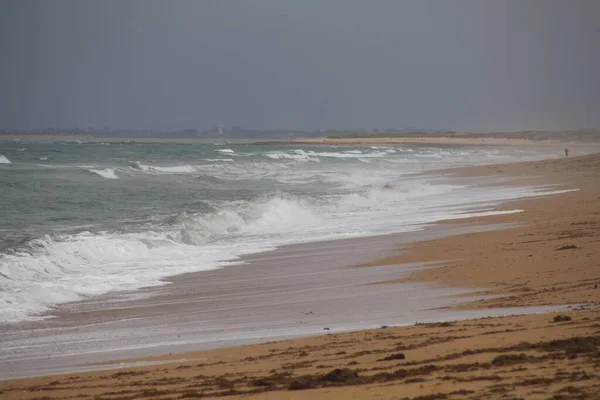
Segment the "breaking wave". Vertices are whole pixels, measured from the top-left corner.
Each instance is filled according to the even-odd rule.
[[[395,152],[395,150],[386,150],[372,149],[376,151],[365,152],[358,150],[348,150],[339,152],[323,151],[315,151],[311,150],[307,151],[300,149],[285,151],[274,151],[265,153],[264,156],[273,159],[287,159],[304,162],[310,161],[315,162],[320,162],[322,158],[338,159],[342,160],[355,159],[361,162],[370,162],[366,159],[379,158],[383,158]]]
[[[304,162],[309,161],[320,162],[319,158],[314,155],[309,154],[315,152],[306,152],[302,150],[294,150],[290,152],[277,151],[265,153],[265,156],[269,158],[278,160],[282,159],[286,159]]]
[[[116,175],[115,170],[110,168],[100,169],[86,168],[86,170],[102,177],[106,179],[119,179],[119,175]]]
[[[308,202],[297,198],[277,196],[253,202],[233,202],[211,213],[197,214],[183,212],[156,225],[150,230],[138,233],[103,232],[96,233],[84,232],[78,234],[48,236],[30,241],[26,247],[9,254],[0,254],[0,321],[8,322],[20,320],[47,311],[55,305],[109,292],[164,284],[161,278],[187,272],[209,270],[232,264],[240,255],[273,249],[273,245],[263,241],[246,241],[245,245],[220,243],[218,239],[243,235],[249,238],[258,235],[294,232],[301,228],[319,224],[319,218],[309,208]]]
[[[230,158],[211,159],[210,159],[209,157],[209,159],[205,159],[205,161],[212,162],[235,162],[235,160]]]
[[[300,230],[318,226],[323,221],[316,206],[306,199],[290,196],[275,196],[270,198],[251,202],[234,202],[212,213],[200,214],[182,213],[176,217],[175,223],[179,228],[179,234],[176,239],[187,244],[200,245],[225,236],[237,236],[244,235],[248,236],[292,233],[296,233]]]
[[[97,295],[113,291],[134,289],[149,286],[164,284],[160,279],[166,276],[187,272],[213,269],[227,264],[221,261],[229,257],[233,258],[234,254],[201,251],[179,243],[170,238],[168,234],[153,232],[134,234],[104,233],[95,234],[84,232],[77,235],[46,237],[30,242],[28,248],[13,254],[0,255],[0,321],[9,322],[25,319],[33,314],[39,314],[58,304],[78,300],[91,295]]]
[[[397,190],[374,187],[361,194],[335,196],[325,199],[281,194],[258,198],[253,201],[232,201],[223,203],[209,212],[201,213],[182,212],[167,218],[154,218],[150,229],[135,233],[111,232],[83,232],[78,234],[45,236],[31,241],[24,248],[0,255],[0,321],[15,321],[49,310],[52,306],[111,291],[130,290],[142,287],[163,284],[162,278],[181,273],[214,269],[235,262],[240,255],[269,249],[285,243],[348,236],[348,223],[368,214],[369,207],[376,205],[380,209],[413,196],[421,196],[448,191],[446,187],[436,188],[415,184],[414,188],[407,187]],[[115,174],[112,169],[90,171],[106,178]]]
[[[161,173],[170,174],[187,173],[191,173],[198,172],[193,167],[189,165],[173,166],[158,166],[146,165],[136,161],[132,161],[128,164],[133,168],[141,171],[148,172]]]
[[[15,171],[24,174],[38,174],[38,182],[64,182],[70,178],[73,185],[82,184],[81,174],[90,174],[85,191],[94,190],[108,198],[126,184],[131,201],[125,211],[114,212],[103,202],[100,209],[85,202],[80,211],[69,209],[61,202],[47,204],[55,208],[45,216],[54,217],[56,208],[73,219],[73,223],[59,221],[57,229],[35,231],[36,225],[30,225],[31,235],[0,251],[0,323],[33,318],[62,303],[102,294],[164,284],[163,278],[183,273],[215,269],[238,262],[241,255],[268,250],[284,244],[391,233],[418,229],[434,221],[495,213],[494,207],[499,201],[541,194],[533,189],[515,186],[471,188],[462,181],[444,177],[436,181],[409,174],[459,161],[463,163],[487,163],[502,155],[480,151],[467,157],[452,149],[389,148],[384,146],[327,148],[315,146],[293,149],[286,147],[244,147],[227,144],[228,148],[173,148],[163,154],[158,146],[151,149],[113,146],[109,155],[87,146],[79,146],[80,155],[75,156],[64,144],[29,152],[33,155],[63,153],[52,165]],[[56,186],[56,192],[63,195],[60,199],[70,197],[72,185]],[[128,218],[132,221],[104,224],[103,219]],[[176,174],[190,174],[189,179],[169,179]],[[118,180],[103,185],[98,183],[100,178]],[[117,197],[114,204],[123,205],[128,201]],[[11,163],[2,154],[0,162]]]

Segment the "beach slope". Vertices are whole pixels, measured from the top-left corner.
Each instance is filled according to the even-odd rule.
[[[110,370],[4,381],[0,383],[0,397],[8,399],[163,399],[219,397],[234,398],[291,399],[371,398],[384,399],[462,399],[466,398],[597,399],[600,392],[600,287],[600,154],[558,160],[467,168],[442,172],[464,177],[519,177],[514,181],[550,185],[566,191],[562,194],[514,202],[504,207],[524,209],[523,213],[479,218],[471,223],[515,223],[513,228],[490,232],[473,233],[415,243],[394,255],[363,266],[368,267],[420,261],[444,261],[440,266],[419,271],[398,281],[436,282],[439,286],[475,286],[491,298],[460,305],[464,308],[480,308],[570,304],[569,308],[557,312],[462,321],[443,321],[406,327],[385,327],[366,331],[326,334],[317,337],[126,361],[139,364],[106,365]]]

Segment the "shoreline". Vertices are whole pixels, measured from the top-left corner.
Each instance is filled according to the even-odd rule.
[[[495,178],[518,177],[513,183],[550,185],[567,192],[556,195],[510,200],[495,209],[502,210],[523,209],[522,213],[496,215],[463,220],[467,222],[480,222],[514,224],[512,228],[501,231],[490,231],[464,236],[454,236],[410,243],[405,249],[404,254],[383,258],[369,265],[389,265],[414,262],[443,262],[440,267],[415,272],[408,277],[398,279],[393,282],[437,282],[449,287],[463,286],[488,288],[477,294],[507,297],[466,303],[458,306],[463,309],[582,303],[594,301],[600,304],[600,292],[593,286],[600,282],[600,271],[593,271],[600,258],[598,249],[600,224],[593,210],[600,198],[600,186],[596,184],[593,171],[600,171],[600,155],[596,154],[576,158],[453,168],[451,173],[466,179],[481,177]],[[535,173],[535,177],[523,175],[523,169]],[[507,266],[518,262],[518,269]],[[569,268],[562,269],[563,263],[569,263]],[[453,223],[450,219],[439,223]],[[593,284],[584,285],[587,280]],[[470,247],[478,251],[469,251]]]
[[[332,137],[300,139],[292,139],[288,144],[319,145],[435,145],[458,146],[524,146],[528,147],[535,146],[554,147],[569,144],[573,145],[584,144],[581,142],[562,142],[558,140],[549,139],[539,140],[534,140],[523,138],[507,138],[491,137],[487,138],[475,137],[456,137],[434,136],[424,136],[418,137],[409,136],[405,137],[342,137],[338,138]]]
[[[486,288],[483,294],[490,295],[504,294],[509,296],[502,299],[485,300],[478,303],[471,303],[470,307],[478,307],[485,310],[492,306],[529,305],[545,302],[549,304],[579,303],[593,303],[597,305],[599,291],[596,287],[600,280],[596,266],[598,259],[598,251],[593,247],[598,241],[596,237],[598,225],[596,209],[599,189],[594,183],[600,168],[600,156],[594,155],[561,160],[543,161],[527,163],[473,167],[448,171],[463,176],[530,176],[535,173],[537,182],[558,184],[562,180],[564,188],[582,186],[580,191],[556,195],[544,198],[519,200],[503,207],[514,208],[515,203],[524,205],[525,213],[498,216],[480,217],[472,221],[467,220],[462,222],[493,223],[527,223],[527,226],[515,227],[499,231],[471,233],[419,242],[414,242],[404,254],[379,257],[379,261],[367,263],[376,268],[391,268],[385,265],[407,262],[441,261],[442,255],[447,259],[459,259],[440,268],[429,268],[414,272],[410,277],[401,279],[403,283],[426,282],[442,283],[451,287],[459,283],[464,286]],[[295,377],[309,374],[316,375],[330,370],[335,366],[346,366],[350,362],[356,361],[354,368],[361,368],[360,376],[371,376],[361,367],[381,368],[382,364],[372,357],[373,353],[358,355],[351,359],[339,356],[333,360],[327,349],[333,340],[340,348],[355,347],[374,345],[371,340],[366,343],[362,341],[367,336],[382,336],[376,341],[377,346],[390,345],[385,339],[391,336],[397,337],[393,341],[402,338],[410,341],[411,335],[427,335],[431,338],[441,335],[449,335],[448,330],[460,332],[460,327],[473,326],[477,323],[472,320],[447,325],[439,324],[428,327],[406,327],[390,328],[384,331],[374,330],[335,334],[270,344],[257,344],[235,349],[222,349],[201,353],[192,353],[182,356],[189,360],[193,358],[207,358],[201,355],[207,355],[212,362],[210,370],[206,365],[196,367],[197,362],[178,362],[169,366],[127,368],[126,371],[141,371],[144,375],[157,374],[165,368],[167,376],[176,377],[194,370],[201,370],[210,377],[225,376],[231,381],[231,375],[250,369],[250,376],[268,376],[271,369],[279,370],[284,359],[290,361],[286,354],[281,354],[275,364],[270,360],[277,357],[276,352],[284,353],[283,349],[289,346],[295,347],[302,343],[306,346],[319,347],[319,343],[325,353],[315,350],[318,354],[317,359],[323,362],[317,366],[318,361],[290,369]],[[250,381],[241,380],[230,388],[239,391],[230,395],[239,395],[249,390],[254,390],[262,395],[268,395],[272,398],[288,397],[292,392],[296,398],[320,396],[333,393],[344,397],[344,390],[361,390],[368,398],[369,390],[390,395],[393,387],[411,388],[408,393],[434,393],[419,387],[418,382],[422,386],[432,386],[432,390],[441,386],[436,383],[439,378],[429,379],[437,373],[433,370],[425,374],[425,381],[417,382],[407,382],[407,377],[385,380],[385,384],[376,380],[368,380],[352,375],[349,382],[332,389],[323,379],[312,383],[317,387],[327,387],[308,391],[289,392],[286,387],[292,383],[282,377],[270,386],[253,386]],[[478,324],[486,325],[510,326],[521,323],[516,321],[528,321],[533,326],[544,327],[535,338],[540,342],[549,337],[568,338],[573,333],[567,328],[576,322],[565,322],[566,325],[556,324],[546,325],[550,317],[546,314],[530,316],[494,318]],[[593,323],[599,315],[597,309],[583,310],[570,311],[568,315],[576,320],[579,333],[584,332],[592,334],[597,330]],[[494,341],[513,342],[520,339],[509,332],[512,328],[505,328],[504,335],[497,333],[483,335],[479,340],[488,345]],[[0,390],[6,391],[8,384],[24,387],[40,386],[43,381],[47,383],[52,377],[45,377],[14,381],[0,382]],[[540,271],[530,265],[554,263],[551,268],[559,270],[565,256],[570,266],[564,271],[551,276],[542,276]],[[491,274],[493,263],[486,268],[485,260],[499,258],[506,263],[507,268],[499,274]],[[539,239],[528,238],[525,249],[509,250],[502,248],[509,243],[515,248],[516,239],[525,234]],[[473,382],[483,387],[507,378],[502,379],[459,381],[464,383],[455,387],[465,386],[465,390],[471,390]],[[164,398],[174,394],[180,395],[184,382],[180,381],[170,386]],[[207,378],[206,391],[216,394],[225,390]],[[70,374],[77,377],[104,376],[109,382],[111,377],[104,372]],[[232,360],[224,356],[232,351],[256,355]],[[64,393],[49,387],[40,390],[51,397],[57,393]],[[555,234],[554,230],[562,234],[563,238],[549,240],[549,234]],[[291,358],[298,364],[306,357],[290,354]],[[556,285],[559,280],[565,281],[565,276],[575,284]],[[130,379],[127,374],[117,375],[116,380]],[[437,349],[442,354],[450,352],[451,348]],[[463,339],[447,340],[454,346]],[[586,351],[579,361],[587,364]],[[472,275],[474,265],[481,273]],[[23,393],[11,389],[8,395]],[[415,363],[419,357],[411,354],[411,358]],[[407,362],[400,362],[399,366],[408,367]],[[528,285],[524,287],[518,279],[522,279]],[[565,246],[576,246],[562,250],[557,249]],[[516,271],[518,276],[512,276],[510,271]],[[485,374],[489,368],[480,367]],[[542,357],[527,353],[528,357]],[[432,346],[442,347],[443,342]],[[514,374],[519,378],[521,370]],[[253,361],[246,359],[250,357],[257,358]],[[317,260],[323,255],[315,254]],[[318,367],[327,364],[327,369]],[[590,339],[594,348],[596,342]],[[422,346],[424,352],[429,346]],[[464,276],[469,276],[470,280],[465,280]],[[346,354],[350,354],[350,350],[344,350]],[[279,368],[266,369],[278,365]],[[590,382],[582,382],[581,387]],[[265,357],[271,353],[274,357]],[[148,360],[157,359],[151,356]],[[159,398],[149,395],[148,398]],[[513,266],[509,267],[510,259]],[[579,383],[573,387],[580,387]],[[183,358],[179,353],[178,358]],[[449,398],[454,398],[448,393]]]
[[[404,325],[441,319],[465,319],[471,311],[444,312],[440,316],[436,310],[464,300],[451,296],[472,292],[472,288],[445,288],[435,284],[389,285],[384,291],[372,285],[376,281],[407,275],[418,269],[431,268],[429,264],[417,262],[367,270],[350,266],[358,261],[369,262],[387,254],[397,254],[397,245],[463,233],[502,229],[510,226],[505,224],[462,224],[458,222],[444,226],[432,225],[422,230],[393,234],[286,245],[274,250],[242,256],[243,265],[177,275],[164,279],[169,285],[149,287],[130,292],[109,294],[58,306],[50,319],[6,325],[2,329],[7,351],[10,346],[23,347],[33,344],[33,351],[9,357],[9,363],[16,373],[5,371],[0,377],[6,379],[24,376],[46,376],[56,373],[92,370],[105,363],[123,359],[154,357],[158,354],[180,353],[317,335],[326,332],[339,332],[375,328],[385,324]],[[78,348],[57,357],[56,350],[68,346],[70,338],[65,341],[61,339],[64,330],[77,334]],[[390,300],[407,302],[406,314],[401,314],[384,303]],[[361,306],[346,315],[344,301],[361,298]],[[39,354],[35,349],[37,341],[46,342],[47,352]],[[105,339],[106,327],[110,327],[115,340]],[[201,330],[189,321],[201,320],[203,325]],[[477,311],[474,316],[486,316],[488,312]],[[88,348],[83,344],[87,340],[93,343]],[[504,315],[505,311],[498,308],[497,315]],[[420,293],[416,299],[411,298],[413,293]],[[354,288],[350,294],[343,288]],[[134,329],[142,336],[135,338]],[[276,289],[266,291],[264,286]],[[99,347],[109,346],[100,352]]]
[[[472,136],[446,136],[442,135],[404,136],[380,136],[337,137],[291,138],[287,139],[263,137],[193,137],[111,137],[60,135],[12,135],[0,134],[0,140],[8,141],[41,142],[45,141],[125,144],[198,144],[223,141],[227,144],[278,145],[307,145],[328,146],[332,145],[351,146],[390,145],[428,145],[451,146],[513,146],[536,147],[552,147],[561,148],[566,146],[586,148],[590,146],[600,148],[600,141],[571,140],[573,139],[564,140],[546,138],[534,140],[525,137],[521,138],[513,136],[492,136],[487,137],[483,134]]]

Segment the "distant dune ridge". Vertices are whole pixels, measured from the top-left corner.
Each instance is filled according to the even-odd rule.
[[[321,133],[296,131],[251,131],[241,134],[226,132],[222,135],[218,136],[200,133],[194,136],[186,135],[179,132],[160,133],[156,132],[147,132],[142,135],[131,135],[125,132],[121,134],[111,132],[110,136],[100,132],[84,133],[78,133],[67,131],[63,133],[57,132],[10,132],[0,133],[0,140],[10,140],[14,139],[29,140],[47,140],[68,141],[83,140],[91,142],[135,142],[142,143],[187,142],[191,143],[201,140],[213,139],[262,140],[272,140],[278,142],[296,141],[300,139],[304,142],[329,140],[352,139],[371,140],[392,139],[396,140],[409,139],[413,140],[454,139],[466,141],[470,139],[503,140],[551,141],[566,142],[600,142],[600,130],[587,128],[561,131],[535,130],[508,132],[462,132],[441,130],[437,131],[424,130],[389,132],[381,133],[335,130],[322,131]]]
[[[551,140],[567,142],[600,142],[600,130],[596,129],[574,129],[576,130],[557,131],[537,130],[509,132],[492,132],[488,133],[468,132],[443,131],[437,132],[426,132],[420,131],[401,133],[349,133],[347,134],[343,133],[327,136],[328,139],[343,138],[416,138],[420,137],[425,138],[453,138],[476,139],[523,139],[535,141],[547,140]]]

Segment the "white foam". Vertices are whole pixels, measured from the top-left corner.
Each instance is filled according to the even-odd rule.
[[[231,154],[235,153],[235,151],[231,149],[225,148],[227,149],[216,149],[215,151],[223,153]]]
[[[277,234],[293,232],[310,227],[321,226],[323,219],[319,209],[312,203],[305,199],[294,197],[274,197],[265,202],[257,204],[253,211],[259,216],[254,219],[242,229],[242,232],[254,234]]]
[[[255,235],[268,235],[278,233],[293,233],[302,228],[319,225],[321,221],[318,207],[306,199],[290,196],[275,196],[251,202],[243,201],[237,201],[225,204],[219,211],[207,214],[183,214],[177,218],[180,231],[176,239],[186,244],[201,245],[224,236]]]
[[[189,165],[167,166],[160,166],[146,165],[136,161],[132,161],[129,163],[132,168],[146,172],[153,173],[175,174],[182,173],[180,174],[190,173],[194,173],[198,171],[195,168]]]
[[[108,232],[47,236],[29,242],[28,249],[9,254],[0,254],[0,321],[8,322],[26,319],[48,310],[55,305],[98,294],[164,284],[161,278],[182,273],[215,269],[235,262],[240,255],[268,250],[284,244],[417,230],[434,221],[517,212],[522,210],[495,211],[491,208],[502,200],[566,192],[522,187],[474,187],[446,184],[434,184],[423,180],[405,179],[389,187],[373,186],[348,194],[326,196],[319,198],[278,195],[247,201],[225,202],[212,213],[196,214],[183,213],[167,226],[157,222],[151,230],[139,233],[112,233]]]
[[[335,205],[340,209],[345,209],[350,210],[358,208],[363,209],[375,209],[387,208],[390,204],[403,202],[407,200],[419,198],[440,196],[465,187],[458,185],[433,185],[424,181],[407,180],[398,185],[376,186],[365,191],[361,191],[340,196],[339,203]]]
[[[162,277],[188,272],[214,269],[228,264],[224,260],[235,259],[235,254],[243,253],[234,249],[221,246],[203,248],[177,243],[169,233],[147,232],[138,234],[84,233],[68,236],[46,237],[33,241],[29,251],[0,255],[0,322],[9,322],[24,319],[47,310],[54,305],[77,300],[90,295],[96,295],[118,290],[129,290],[147,286],[164,284]],[[251,245],[245,251],[253,251]]]
[[[0,154],[0,164],[9,164],[11,163],[10,160],[3,155]]]
[[[369,170],[361,166],[356,168],[347,168],[342,171],[337,171],[323,174],[323,178],[325,181],[339,185],[345,188],[353,188],[368,187],[380,185],[381,186],[390,182],[390,179],[396,178],[399,174],[395,171],[390,171],[382,169],[374,170]]]
[[[313,161],[314,162],[319,162],[320,160],[316,157],[312,156],[308,153],[303,150],[293,150],[292,152],[278,151],[269,152],[265,153],[265,156],[276,160],[285,159],[293,160],[303,162]]]
[[[380,151],[376,149],[377,151],[366,152],[358,150],[346,150],[341,152],[329,151],[314,151],[312,150],[306,151],[302,149],[294,149],[296,150],[282,151],[276,151],[266,152],[264,156],[274,159],[287,159],[299,161],[313,161],[318,162],[320,157],[343,159],[357,159],[363,162],[368,158],[382,158],[387,156],[392,152],[396,152],[393,150]]]
[[[192,166],[188,165],[181,165],[179,166],[172,166],[160,167],[156,166],[151,168],[155,171],[166,173],[191,173],[198,172]]]
[[[271,249],[284,244],[417,230],[428,224],[439,220],[498,214],[496,207],[500,201],[560,192],[547,188],[520,187],[515,185],[478,187],[466,185],[460,178],[443,177],[444,181],[413,177],[406,174],[423,169],[444,167],[450,163],[487,163],[490,155],[478,150],[465,155],[461,151],[437,149],[417,150],[412,154],[409,149],[399,148],[395,154],[385,147],[350,149],[344,148],[314,151],[309,149],[257,150],[254,156],[224,148],[222,153],[235,154],[236,163],[232,158],[202,159],[195,165],[157,165],[153,162],[130,162],[130,170],[119,165],[106,167],[76,165],[105,179],[116,179],[125,172],[128,176],[171,174],[203,174],[201,185],[230,185],[244,189],[256,182],[257,197],[231,200],[230,191],[227,198],[193,199],[204,201],[212,208],[210,212],[194,213],[182,211],[166,220],[161,204],[154,204],[157,214],[140,221],[134,221],[136,233],[104,232],[65,235],[59,233],[27,243],[27,249],[0,255],[0,322],[22,320],[62,303],[104,293],[163,284],[162,278],[181,273],[214,269],[237,261],[240,255]],[[74,168],[60,164],[51,168]],[[427,156],[420,160],[414,155],[418,154]]]
[[[107,179],[119,179],[119,178],[116,174],[114,169],[109,168],[101,169],[96,169],[90,168],[86,170]]]

